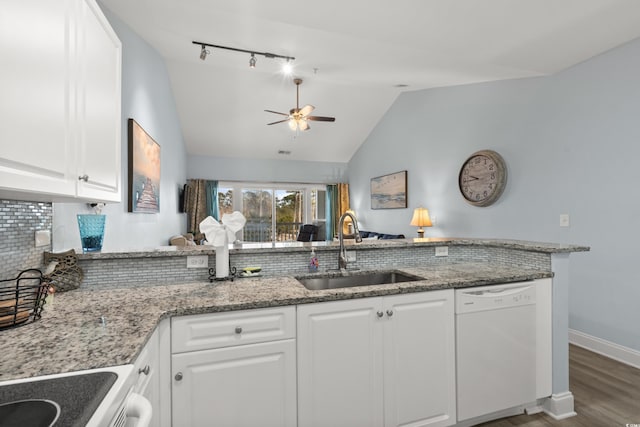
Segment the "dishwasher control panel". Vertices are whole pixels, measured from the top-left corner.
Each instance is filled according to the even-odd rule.
[[[533,281],[529,281],[503,285],[497,285],[457,289],[455,293],[456,301],[456,313],[462,313],[486,310],[492,310],[523,305],[535,304],[536,298],[535,285]]]

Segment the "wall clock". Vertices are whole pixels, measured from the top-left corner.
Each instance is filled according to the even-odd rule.
[[[458,180],[460,192],[467,202],[473,205],[482,207],[491,205],[500,197],[503,192],[506,185],[507,177],[507,170],[505,161],[497,152],[490,150],[482,150],[472,154],[463,164],[460,171]]]

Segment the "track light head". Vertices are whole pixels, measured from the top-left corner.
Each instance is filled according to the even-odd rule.
[[[255,68],[256,64],[256,60],[255,55],[254,53],[251,53],[251,57],[249,63],[250,68]]]
[[[204,61],[209,53],[210,53],[205,47],[205,45],[201,45],[201,48],[200,59]]]

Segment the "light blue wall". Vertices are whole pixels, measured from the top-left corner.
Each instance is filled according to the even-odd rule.
[[[427,236],[498,237],[583,244],[591,246],[591,252],[572,255],[570,279],[570,328],[640,351],[640,309],[640,274],[636,266],[640,233],[640,61],[640,41],[634,41],[553,76],[410,92],[401,95],[348,164],[351,202],[364,228],[415,236],[415,227],[409,226],[413,208],[424,204],[436,219],[435,226],[426,230]],[[508,165],[508,184],[502,198],[491,207],[479,208],[466,204],[457,189],[457,177],[461,164],[470,154],[481,149],[493,149],[502,154]],[[400,170],[408,170],[408,210],[370,210],[369,178]],[[559,228],[559,216],[562,212],[570,214],[570,228]]]
[[[122,92],[122,176],[123,193],[122,203],[108,205],[103,212],[108,216],[103,250],[138,249],[167,245],[169,237],[186,231],[186,215],[178,213],[178,190],[186,182],[186,149],[165,63],[158,52],[109,11],[102,7],[123,45]],[[161,171],[160,214],[135,214],[127,212],[127,122],[128,118],[133,118],[161,145]],[[54,203],[53,250],[59,250],[81,247],[75,214],[89,212],[88,204],[80,203],[60,204]]]
[[[338,183],[347,181],[347,163],[337,163],[302,161],[253,159],[243,158],[231,158],[196,156],[188,156],[188,178],[203,179],[239,181],[276,182],[314,183]]]

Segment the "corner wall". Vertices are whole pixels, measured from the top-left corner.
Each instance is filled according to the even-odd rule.
[[[314,162],[310,161],[272,160],[241,158],[230,158],[203,156],[188,156],[188,178],[199,179],[207,179],[229,181],[282,182],[333,184],[347,181],[347,163]]]
[[[569,306],[570,328],[640,351],[640,336],[636,330],[640,320],[637,262],[637,240],[640,235],[640,200],[638,196],[640,145],[640,128],[638,124],[640,103],[640,40],[636,40],[553,76],[408,92],[401,95],[348,164],[351,204],[364,228],[415,237],[417,228],[409,226],[413,209],[421,205],[427,207],[435,218],[434,227],[426,228],[426,236],[509,238],[590,245],[591,252],[571,255]],[[508,166],[508,184],[500,200],[490,207],[480,208],[467,204],[458,191],[457,178],[462,163],[472,152],[491,148],[502,154]],[[401,170],[408,170],[408,209],[370,210],[369,178]],[[570,214],[570,228],[559,227],[559,214]]]

